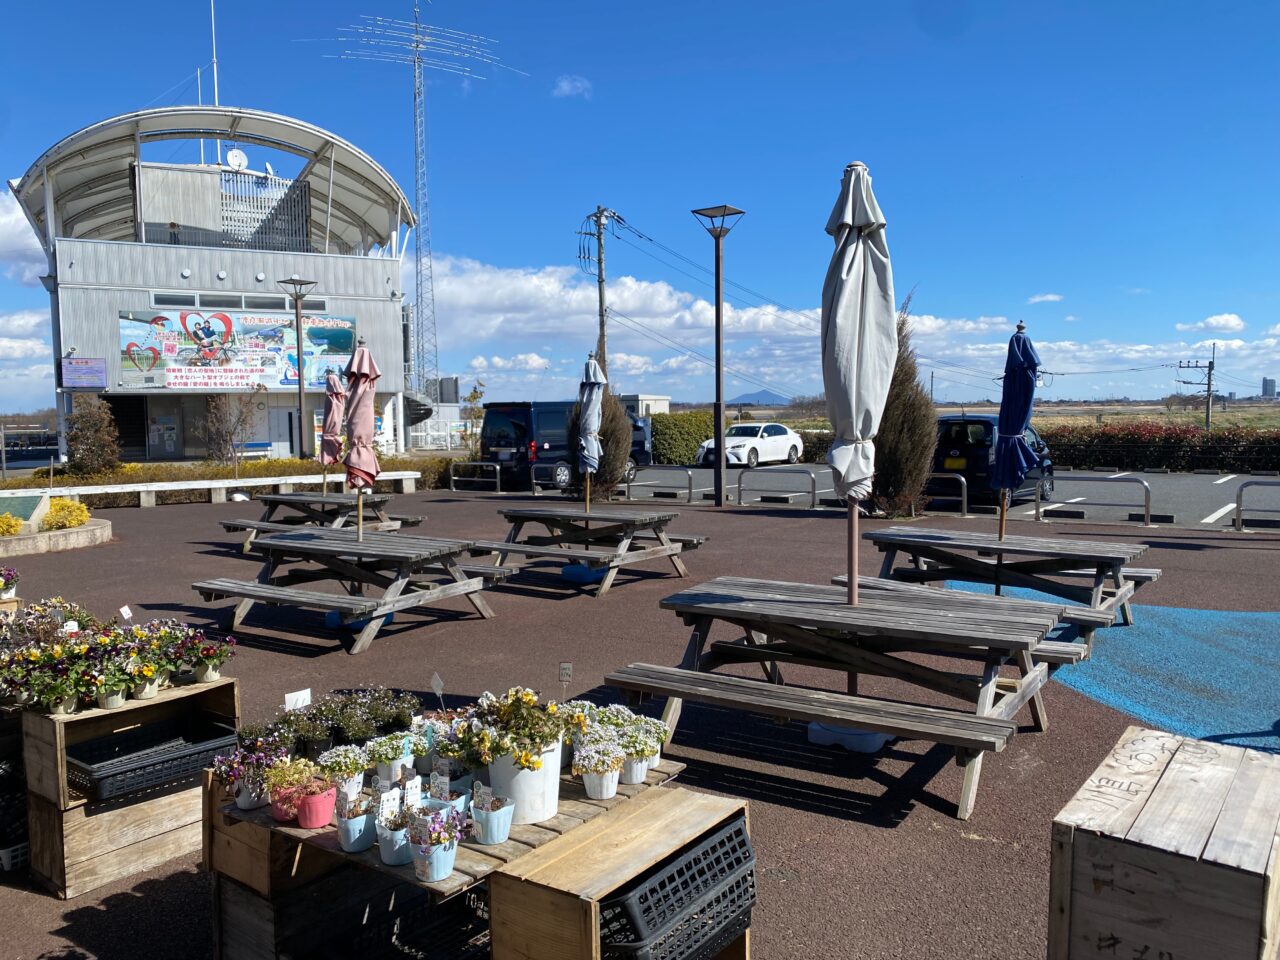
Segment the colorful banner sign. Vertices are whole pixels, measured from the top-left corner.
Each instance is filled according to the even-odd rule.
[[[262,314],[228,311],[153,311],[120,311],[119,336],[122,388],[221,391],[248,389],[260,384],[271,390],[297,390],[297,348],[293,318],[285,314]],[[355,322],[352,317],[302,316],[304,374],[306,389],[324,391],[328,371],[344,371],[355,348]]]
[[[60,359],[60,378],[62,390],[104,390],[107,386],[107,362],[105,358],[86,358],[69,357]]]

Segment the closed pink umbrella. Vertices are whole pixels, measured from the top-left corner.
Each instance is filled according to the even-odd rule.
[[[381,374],[371,354],[364,344],[364,338],[359,338],[355,352],[345,371],[349,396],[347,425],[348,451],[343,461],[347,468],[347,484],[362,496],[357,508],[358,530],[362,539],[363,515],[362,495],[372,489],[380,469],[374,447],[376,382]]]
[[[326,467],[340,461],[342,452],[342,429],[347,397],[346,392],[337,373],[331,370],[327,375],[326,395],[318,460]],[[322,489],[327,490],[327,470],[324,470],[325,481]]]

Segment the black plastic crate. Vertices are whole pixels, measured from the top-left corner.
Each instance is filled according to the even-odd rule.
[[[0,790],[0,847],[8,847],[27,841],[27,806],[25,789],[16,789],[6,788]]]
[[[671,856],[600,904],[600,924],[603,955],[608,960],[702,960],[715,955],[747,928],[755,898],[754,855],[744,817],[738,816],[691,847]]]
[[[71,789],[92,799],[105,799],[194,777],[218,755],[234,748],[237,741],[234,727],[208,718],[196,717],[155,722],[67,747],[67,780]]]

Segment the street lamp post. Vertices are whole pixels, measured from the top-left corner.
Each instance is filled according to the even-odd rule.
[[[277,281],[280,286],[285,289],[293,301],[295,318],[296,359],[298,382],[298,455],[301,460],[307,457],[304,420],[305,414],[304,342],[302,328],[302,310],[304,297],[317,285],[316,281],[302,280],[295,274],[291,278]]]
[[[725,492],[726,455],[724,429],[725,411],[723,388],[723,239],[743,215],[744,211],[728,205],[692,210],[693,214],[714,239],[715,259],[715,358],[714,449],[715,462],[714,475],[714,504],[718,507],[724,506]]]

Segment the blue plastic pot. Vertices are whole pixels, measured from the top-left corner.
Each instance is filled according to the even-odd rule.
[[[371,848],[378,836],[375,815],[367,814],[362,816],[346,819],[339,816],[337,823],[340,844],[343,851],[351,853],[364,851]]]
[[[450,801],[427,797],[423,797],[421,808],[434,812],[451,808],[461,814],[466,814],[469,798],[469,793],[462,792],[458,798]]]
[[[608,571],[608,567],[590,567],[581,563],[571,563],[561,568],[560,575],[569,582],[578,585],[592,585],[602,582]]]
[[[485,845],[494,845],[503,843],[509,838],[515,807],[514,801],[504,798],[499,798],[504,800],[504,805],[498,811],[489,811],[477,810],[472,802],[469,807],[473,821],[472,835],[476,842]]]
[[[447,844],[439,845],[431,845],[411,844],[415,876],[422,882],[440,882],[448,878],[453,871],[458,845],[456,840]]]
[[[383,863],[390,865],[404,865],[410,863],[413,858],[412,847],[408,839],[408,828],[392,831],[378,823],[376,830],[379,852]]]

